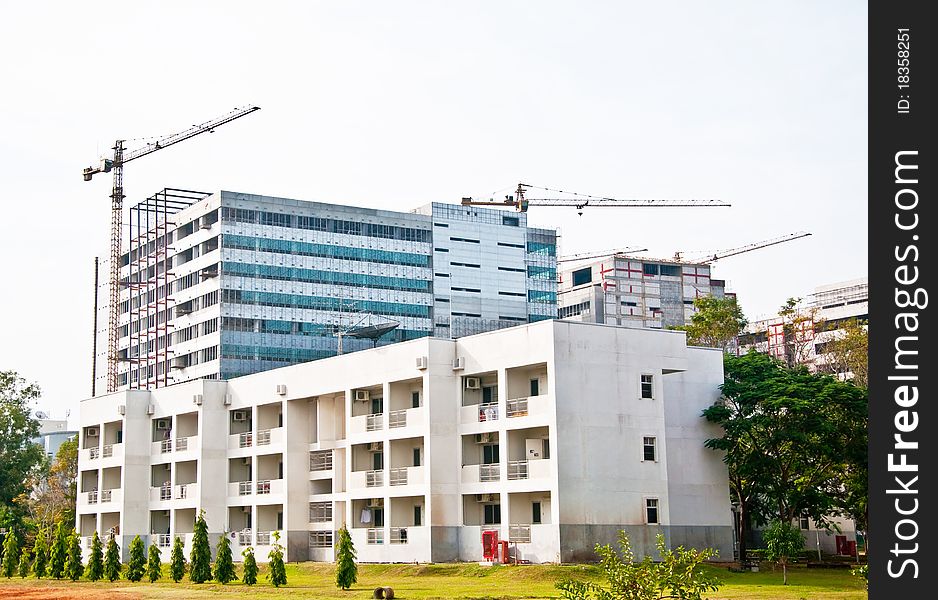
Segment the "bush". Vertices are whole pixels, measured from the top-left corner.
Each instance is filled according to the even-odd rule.
[[[198,584],[202,583],[211,579],[212,575],[211,570],[211,551],[207,535],[207,526],[204,516],[204,511],[201,509],[194,525],[192,548],[190,555],[190,567],[189,578],[191,582]]]
[[[59,579],[63,576],[67,554],[67,531],[63,522],[59,522],[57,525],[54,539],[50,555],[50,574],[54,579]]]
[[[40,529],[37,533],[36,539],[34,545],[34,552],[35,556],[33,564],[33,571],[37,578],[41,578],[45,576],[47,572],[48,557],[47,542],[48,531],[44,529]]]
[[[129,561],[126,576],[129,581],[133,582],[137,582],[141,580],[145,572],[146,566],[146,561],[144,545],[139,535],[135,535],[130,545],[129,552]]]
[[[851,569],[851,574],[863,580],[865,585],[866,589],[868,589],[869,579],[868,575],[869,569],[869,564],[863,564],[865,565],[858,566]]]
[[[636,600],[656,600],[662,598],[679,598],[685,600],[700,600],[702,592],[717,591],[722,582],[714,575],[700,568],[701,563],[717,554],[714,549],[696,550],[685,550],[682,546],[670,551],[665,546],[663,534],[657,535],[657,547],[661,560],[657,563],[648,555],[640,562],[636,562],[627,536],[623,531],[619,531],[619,553],[609,545],[597,545],[595,549],[600,558],[600,566],[603,576],[608,583],[608,589],[596,583],[566,579],[556,584],[564,599],[571,600],[607,599]]]
[[[87,570],[87,578],[91,581],[99,581],[104,575],[103,546],[96,530],[93,534]]]
[[[82,554],[79,539],[77,533],[73,530],[68,538],[67,553],[67,559],[65,568],[65,572],[69,579],[76,581],[81,577],[84,571],[84,567],[82,563]]]
[[[285,568],[283,557],[283,547],[279,544],[280,534],[276,530],[272,535],[274,542],[268,556],[268,562],[269,572],[267,576],[271,583],[276,587],[287,584]]]
[[[177,583],[184,577],[186,570],[186,563],[184,555],[184,548],[182,540],[178,537],[175,537],[171,553],[170,574],[174,582]]]
[[[148,550],[148,559],[146,569],[146,574],[150,583],[153,583],[161,577],[161,554],[160,550],[155,543],[151,543]]]
[[[3,558],[0,564],[0,571],[5,577],[10,578],[15,574],[20,560],[20,554],[21,552],[19,539],[16,530],[12,528],[6,533],[3,544]]]
[[[242,550],[242,556],[244,557],[243,566],[243,573],[242,582],[247,585],[255,585],[257,580],[258,569],[252,546]]]
[[[766,559],[776,561],[783,567],[783,585],[787,585],[787,566],[789,558],[800,554],[804,545],[804,539],[800,530],[789,523],[781,521],[775,521],[763,533],[763,539],[766,544]]]
[[[338,587],[344,590],[350,588],[353,584],[357,582],[357,566],[355,562],[356,554],[348,529],[344,526],[338,531],[338,539],[336,545],[336,571],[335,575],[337,588]]]
[[[227,535],[222,535],[219,539],[216,549],[216,558],[213,573],[213,578],[220,583],[226,584],[235,579],[236,575],[231,552],[230,543]]]
[[[111,582],[119,579],[121,567],[120,554],[119,548],[116,542],[113,534],[111,534],[107,543],[104,561],[104,578]]]
[[[30,556],[29,552],[23,551],[18,565],[17,573],[22,579],[28,576],[30,569]]]

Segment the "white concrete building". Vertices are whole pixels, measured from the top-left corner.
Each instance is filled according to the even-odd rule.
[[[235,558],[250,544],[265,561],[273,531],[280,531],[288,560],[332,561],[335,530],[347,525],[362,562],[482,560],[482,534],[491,531],[512,543],[517,557],[537,563],[592,559],[594,544],[615,541],[617,530],[626,529],[638,554],[654,548],[655,534],[663,533],[672,545],[716,547],[724,559],[732,559],[732,519],[725,464],[702,443],[720,432],[699,415],[718,398],[722,374],[722,351],[687,347],[683,333],[560,321],[545,321],[456,339],[424,338],[223,381],[197,380],[154,390],[131,390],[81,401],[77,527],[81,537],[116,532],[123,549],[136,534],[161,547],[167,560],[173,535],[183,538],[189,551],[196,512],[204,510],[213,546],[218,535],[230,535]]]

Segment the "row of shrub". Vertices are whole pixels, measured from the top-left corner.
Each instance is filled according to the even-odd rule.
[[[112,582],[123,577],[132,582],[141,581],[145,577],[152,583],[162,577],[161,552],[155,544],[150,544],[148,552],[139,536],[134,537],[129,548],[129,561],[124,567],[120,559],[120,550],[112,534],[104,545],[97,532],[93,535],[87,564],[83,563],[79,537],[74,529],[59,523],[51,540],[48,530],[40,530],[31,549],[22,548],[20,538],[15,529],[8,531],[4,539],[0,574],[8,578],[18,575],[24,578],[32,573],[38,578],[48,577],[76,581],[82,578],[92,581],[106,580]],[[195,523],[189,562],[185,559],[182,539],[175,537],[172,548],[169,567],[170,578],[177,583],[188,574],[189,581],[197,584],[213,580],[225,584],[238,579],[228,537],[221,536],[216,547],[216,557],[213,564],[204,516],[201,511]],[[268,555],[269,567],[267,578],[275,587],[287,584],[282,547],[279,543],[279,533],[275,531],[273,545]],[[253,585],[257,582],[258,568],[253,549],[249,547],[241,553],[244,559],[241,580],[245,585]]]

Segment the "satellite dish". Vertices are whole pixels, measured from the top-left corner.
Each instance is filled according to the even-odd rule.
[[[49,418],[48,414],[43,411],[39,410],[38,410],[36,411],[35,412],[35,417],[38,419],[49,419]]]

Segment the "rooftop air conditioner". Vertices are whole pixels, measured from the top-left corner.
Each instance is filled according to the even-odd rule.
[[[428,369],[428,357],[424,356],[416,357],[416,368],[421,370]]]
[[[370,398],[370,392],[367,390],[355,390],[355,401],[368,401]]]
[[[465,368],[465,357],[458,357],[453,360],[453,364],[452,366],[453,370],[460,370]]]
[[[476,434],[475,439],[476,443],[487,443],[492,441],[493,434],[489,432],[482,433]]]
[[[477,390],[481,389],[481,382],[480,378],[476,377],[465,377],[465,388],[468,390]]]
[[[384,498],[371,498],[368,502],[368,506],[372,508],[379,508],[384,506]]]
[[[153,415],[155,411],[155,408],[153,404],[149,404],[147,407],[146,414],[149,415]]]
[[[285,395],[287,392],[287,388],[285,384],[278,384],[276,387],[276,393],[279,395]]]
[[[98,437],[99,433],[99,431],[97,427],[91,427],[87,428],[86,433],[87,437]]]
[[[126,414],[126,405],[122,404],[118,406],[118,412],[121,416]]]
[[[203,399],[203,395],[201,394],[197,394],[193,395],[193,403],[197,405],[202,405]]]
[[[233,421],[240,422],[247,421],[248,414],[247,411],[240,410],[232,411],[232,417]]]
[[[371,452],[380,452],[383,450],[383,446],[382,442],[372,442],[367,445],[367,450]]]
[[[170,419],[156,419],[156,430],[166,430],[170,429]]]

